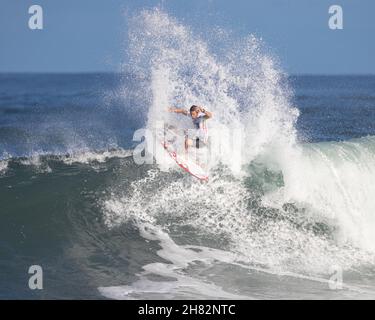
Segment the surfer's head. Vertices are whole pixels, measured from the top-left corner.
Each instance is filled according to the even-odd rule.
[[[197,118],[199,113],[200,109],[198,106],[194,105],[193,104],[190,108],[190,114],[193,119]]]

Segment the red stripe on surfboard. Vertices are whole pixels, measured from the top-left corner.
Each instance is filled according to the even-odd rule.
[[[177,160],[177,156],[175,151],[173,152],[169,151],[167,148],[167,147],[166,143],[161,143],[164,148],[180,168],[187,172],[196,178],[203,181],[208,181],[208,176],[202,177],[196,175],[187,168],[189,167],[187,167],[182,164]]]

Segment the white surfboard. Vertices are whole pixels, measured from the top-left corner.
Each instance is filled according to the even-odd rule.
[[[160,131],[157,137],[159,141],[168,154],[177,164],[181,168],[196,178],[203,181],[208,181],[208,173],[198,164],[192,159],[186,158],[184,152],[181,155],[178,151],[175,145],[174,145],[176,133],[167,127]]]

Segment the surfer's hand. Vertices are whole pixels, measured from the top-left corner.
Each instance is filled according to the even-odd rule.
[[[200,107],[200,112],[202,112],[205,116],[206,119],[212,118],[212,112],[210,112],[206,110],[202,107]]]

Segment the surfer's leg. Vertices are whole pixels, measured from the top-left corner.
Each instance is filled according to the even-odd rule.
[[[188,146],[189,148],[188,141],[188,130],[185,130],[185,139],[184,144],[185,154],[185,158],[187,158]]]
[[[185,136],[185,153],[187,153],[189,145],[188,144],[188,140],[189,140],[187,136]]]
[[[209,150],[208,151],[209,144],[208,146],[208,141],[207,137],[202,137],[204,138],[197,138],[196,141],[196,163],[202,167],[203,168],[205,168],[207,163],[207,159]]]
[[[200,147],[200,140],[198,136],[195,140],[195,147],[196,145],[195,152],[195,162],[199,165],[200,163],[198,162],[200,162],[198,154],[198,150]]]
[[[185,157],[187,160],[188,154],[188,148],[193,145],[193,141],[189,138],[187,137],[189,136],[185,136]]]

